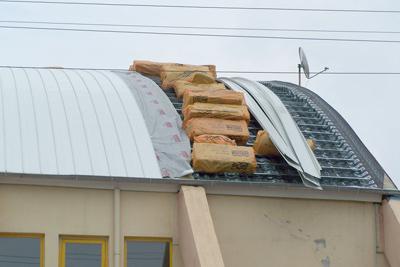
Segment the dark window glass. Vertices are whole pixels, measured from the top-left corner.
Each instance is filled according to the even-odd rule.
[[[170,267],[170,255],[169,242],[157,242],[139,241],[127,240],[127,267],[134,267],[138,266],[143,267]]]
[[[41,238],[9,237],[0,237],[0,267],[25,267],[27,266],[32,267],[40,267],[41,243]]]
[[[71,243],[67,242],[65,246],[65,267],[102,267],[102,244],[76,243]]]

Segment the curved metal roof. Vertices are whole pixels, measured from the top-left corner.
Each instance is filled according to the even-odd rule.
[[[284,104],[295,121],[305,138],[311,138],[317,143],[314,153],[321,167],[321,187],[326,188],[330,187],[345,188],[370,189],[383,188],[384,180],[389,178],[343,118],[330,106],[318,96],[306,89],[290,83],[275,81],[260,83],[274,92]],[[257,156],[257,169],[255,174],[241,174],[229,173],[211,174],[194,172],[193,176],[195,180],[228,181],[254,183],[264,183],[272,185],[292,185],[302,183],[299,174],[282,159]],[[251,147],[256,139],[257,131],[263,128],[253,115],[249,123],[250,137],[246,145]],[[182,108],[182,102],[177,99],[172,89],[165,91],[179,112]]]
[[[143,117],[130,90],[121,78],[109,71],[58,69],[10,68],[0,68],[0,172],[5,173],[67,175],[111,176],[130,177],[162,178],[149,134]]]
[[[325,124],[331,129],[334,134],[333,140],[326,140],[327,142],[332,141],[336,142],[336,146],[331,146],[341,153],[344,158],[353,160],[355,166],[363,173],[363,177],[370,177],[378,187],[382,188],[386,179],[391,181],[391,179],[382,167],[360,139],[351,127],[341,115],[336,110],[320,97],[318,95],[307,89],[290,83],[278,81],[272,81],[268,82],[264,82],[264,85],[277,91],[288,90],[301,99],[309,102],[311,108],[321,115]],[[310,131],[314,126],[309,125],[304,129],[307,130],[306,135],[310,137],[316,134]],[[323,154],[328,153],[326,150]],[[315,125],[318,127],[321,125]]]

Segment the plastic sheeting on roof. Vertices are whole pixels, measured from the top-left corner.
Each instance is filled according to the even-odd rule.
[[[162,90],[154,81],[135,72],[120,72],[114,72],[124,80],[134,95],[138,105],[145,117],[145,121],[150,134],[151,138],[163,177],[170,177],[172,178],[185,176],[193,172],[190,162],[191,148],[189,139],[182,127],[182,121],[180,116],[165,93]]]
[[[131,91],[122,79],[110,71],[21,68],[0,68],[0,172],[8,173],[58,175],[79,175],[160,178],[161,174],[150,137],[144,119]]]

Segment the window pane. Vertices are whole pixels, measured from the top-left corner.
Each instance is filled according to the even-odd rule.
[[[127,263],[128,267],[134,267],[138,266],[143,267],[170,267],[169,263],[170,259],[169,242],[156,242],[134,241],[127,241]]]
[[[0,267],[24,267],[28,266],[33,267],[40,267],[40,245],[41,241],[40,238],[29,238],[7,237],[0,237]]]
[[[102,263],[102,244],[97,244],[71,243],[67,242],[66,245],[66,249],[65,254],[66,259],[65,267],[101,267]]]

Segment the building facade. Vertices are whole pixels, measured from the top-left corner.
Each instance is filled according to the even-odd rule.
[[[0,266],[9,267],[35,266],[88,267],[124,266],[163,267],[199,266],[206,267],[237,266],[378,267],[400,267],[400,259],[397,249],[400,244],[400,202],[396,197],[400,192],[355,135],[332,108],[327,109],[321,99],[302,88],[279,82],[263,83],[284,100],[304,134],[317,139],[317,157],[322,166],[322,191],[304,187],[296,173],[292,174],[289,167],[273,168],[281,163],[258,160],[259,166],[268,166],[251,176],[210,175],[199,173],[184,178],[162,177],[152,145],[152,135],[146,126],[146,114],[140,108],[126,79],[132,79],[133,84],[139,83],[139,74],[129,72],[116,74],[110,71],[35,69],[21,69],[2,68],[0,72],[1,100],[1,123],[0,188]],[[167,97],[179,113],[181,105],[168,90]],[[155,84],[151,79],[140,76],[146,83]],[[256,121],[251,127],[258,128]]]

